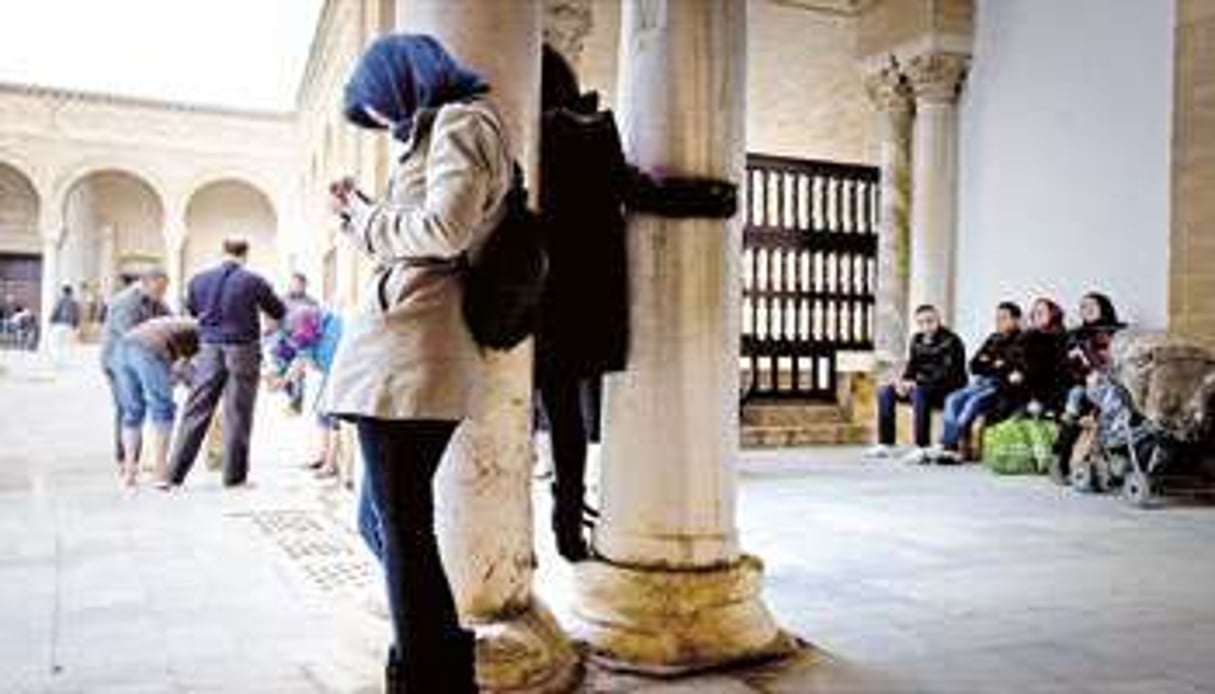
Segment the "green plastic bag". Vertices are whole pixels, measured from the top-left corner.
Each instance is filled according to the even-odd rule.
[[[1058,434],[1057,425],[1052,421],[1017,416],[985,429],[983,454],[985,463],[992,472],[1005,475],[1043,474],[1049,469],[1053,445]]]

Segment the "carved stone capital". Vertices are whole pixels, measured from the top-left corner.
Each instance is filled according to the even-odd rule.
[[[591,0],[544,0],[543,38],[574,66],[578,63],[586,36],[590,33],[593,23],[593,11]]]
[[[935,52],[914,56],[907,64],[906,73],[917,100],[922,102],[941,103],[953,103],[957,98],[968,71],[971,57],[957,53]]]
[[[868,95],[873,104],[879,111],[893,115],[902,115],[909,114],[912,108],[913,90],[906,77],[896,66],[892,65],[877,72],[867,75],[863,81]]]

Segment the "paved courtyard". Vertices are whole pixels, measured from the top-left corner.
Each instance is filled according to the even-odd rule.
[[[783,625],[809,642],[805,654],[789,662],[667,683],[591,671],[585,691],[720,694],[755,692],[1052,692],[1157,694],[1215,692],[1215,507],[1182,503],[1148,513],[1127,508],[1114,498],[1076,497],[1040,479],[998,479],[977,468],[906,468],[894,463],[861,463],[855,449],[746,454],[743,466],[740,519],[745,545],[767,563],[767,598]],[[183,494],[119,491],[108,456],[108,397],[88,351],[57,375],[40,361],[9,353],[0,354],[0,551],[0,692],[375,692],[386,625],[366,607],[375,574],[349,524],[349,495],[310,479],[297,465],[306,451],[307,420],[284,418],[279,398],[264,398],[253,463],[256,488],[227,493],[201,464]],[[568,620],[570,576],[541,534],[537,591]]]

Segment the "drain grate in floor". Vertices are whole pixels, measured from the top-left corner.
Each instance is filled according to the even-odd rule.
[[[247,514],[252,523],[275,543],[295,567],[299,569],[310,583],[325,592],[358,592],[368,587],[375,578],[372,565],[366,554],[351,544],[355,539],[352,534],[334,525],[322,512],[294,509],[254,511]]]

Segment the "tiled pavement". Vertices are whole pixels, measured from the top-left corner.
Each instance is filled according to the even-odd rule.
[[[726,694],[735,692],[1178,693],[1215,692],[1215,507],[1182,503],[1151,512],[1131,510],[1112,498],[1075,497],[1040,479],[997,479],[976,468],[925,469],[859,462],[855,449],[746,454],[742,470],[740,523],[746,547],[766,560],[768,601],[784,625],[814,645],[789,663],[667,682],[591,672],[585,691]],[[6,353],[0,356],[0,611],[0,692],[374,692],[385,627],[363,604],[373,574],[347,522],[349,501],[341,491],[322,488],[295,467],[306,446],[307,421],[282,418],[278,399],[265,398],[255,457],[255,489],[226,493],[201,465],[183,494],[118,491],[107,458],[108,397],[85,352],[78,365],[53,377],[42,363]],[[538,591],[560,615],[568,615],[570,577],[541,534]]]

